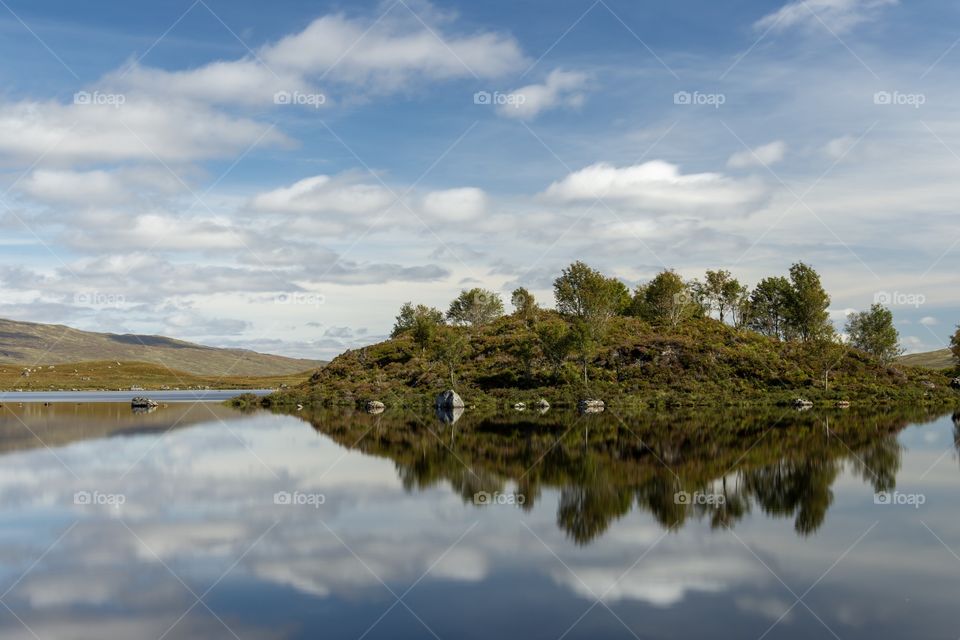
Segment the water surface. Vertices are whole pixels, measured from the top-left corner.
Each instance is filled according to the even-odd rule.
[[[452,425],[424,416],[240,413],[217,404],[172,404],[141,416],[118,404],[5,405],[0,411],[0,582],[3,586],[0,631],[4,638],[681,638],[955,638],[960,616],[955,600],[960,584],[960,480],[951,415],[810,413],[670,414],[580,416],[558,412],[480,419],[468,414]]]

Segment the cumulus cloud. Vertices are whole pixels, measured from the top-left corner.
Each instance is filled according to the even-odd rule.
[[[769,166],[781,161],[785,157],[787,146],[785,142],[779,140],[748,150],[743,150],[733,154],[729,159],[727,163],[729,167],[739,169],[760,166]]]
[[[581,90],[588,80],[587,74],[557,69],[550,73],[543,84],[533,84],[511,91],[497,107],[497,112],[504,117],[523,119],[532,119],[544,111],[559,107],[578,107],[583,104],[585,97]]]
[[[783,6],[778,10],[763,17],[754,24],[755,28],[762,30],[774,29],[780,31],[795,27],[822,27],[824,23],[835,32],[844,32],[864,22],[874,19],[882,8],[898,4],[899,0],[795,0]]]
[[[667,162],[656,160],[637,165],[617,167],[607,163],[598,163],[577,171],[550,185],[543,195],[547,200],[565,203],[591,202],[599,198],[640,210],[665,213],[681,210],[690,210],[708,206],[718,207],[743,205],[758,198],[763,192],[753,183],[735,180],[718,173],[683,174],[678,166]]]

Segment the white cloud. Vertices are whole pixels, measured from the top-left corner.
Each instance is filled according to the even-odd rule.
[[[28,101],[0,106],[0,156],[31,163],[42,157],[46,163],[84,163],[134,161],[187,162],[238,154],[257,142],[262,145],[290,145],[290,140],[275,129],[249,119],[232,116],[195,105],[174,101],[130,100],[119,106]]]
[[[920,320],[920,324],[926,326],[935,326],[939,324],[938,320],[935,318],[930,316],[926,316]]]
[[[291,185],[256,195],[251,202],[252,208],[265,212],[300,214],[327,214],[361,216],[379,212],[390,206],[396,199],[383,185],[360,182],[357,176],[350,174],[344,174],[339,176],[319,175],[303,179]]]
[[[424,197],[422,208],[426,215],[433,219],[451,222],[461,222],[475,219],[483,215],[487,209],[487,194],[481,189],[469,187],[430,192]]]
[[[732,168],[745,168],[759,166],[769,166],[778,162],[784,159],[786,153],[787,147],[786,143],[781,140],[777,140],[761,146],[748,150],[743,150],[733,154],[729,159],[727,165]]]
[[[532,119],[544,111],[561,106],[572,107],[579,107],[585,99],[581,90],[587,82],[587,74],[557,69],[550,73],[543,84],[528,85],[515,90],[506,95],[503,103],[497,106],[497,112],[504,117],[522,119]]]
[[[839,33],[846,31],[861,23],[874,19],[882,8],[898,4],[898,0],[793,0],[776,11],[763,17],[754,24],[755,28],[762,30],[773,29],[781,31],[794,27],[823,27],[824,22],[833,31]]]
[[[664,161],[655,160],[641,164],[619,168],[607,163],[598,163],[570,174],[563,179],[550,185],[544,193],[546,199],[564,203],[590,202],[599,197],[609,202],[618,202],[629,207],[643,210],[668,213],[678,210],[689,210],[707,206],[714,207],[741,206],[758,198],[763,192],[753,183],[734,180],[717,173],[682,174],[678,166]]]
[[[332,101],[357,92],[379,94],[408,89],[412,83],[473,77],[496,78],[522,68],[527,59],[513,37],[487,32],[465,35],[446,34],[439,25],[428,26],[399,7],[377,20],[348,18],[340,14],[327,15],[316,19],[304,29],[260,48],[253,57],[211,63],[191,70],[169,71],[134,65],[105,77],[104,84],[126,90],[151,94],[159,88],[164,94],[218,104],[270,104],[277,91],[321,92],[315,83],[342,87],[330,97]]]

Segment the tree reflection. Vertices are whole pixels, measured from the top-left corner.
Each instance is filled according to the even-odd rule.
[[[919,410],[877,415],[837,412],[826,415],[756,411],[642,413],[627,416],[603,414],[581,418],[572,412],[551,411],[548,415],[477,415],[467,411],[455,425],[410,414],[372,416],[325,411],[304,416],[318,430],[344,446],[392,460],[407,491],[422,490],[445,482],[469,504],[481,493],[515,492],[523,498],[512,504],[531,510],[545,488],[559,490],[557,525],[582,546],[600,537],[615,520],[628,514],[634,508],[650,514],[664,528],[680,528],[691,519],[707,521],[713,529],[732,527],[756,508],[769,516],[792,519],[797,535],[808,536],[822,527],[833,500],[832,485],[846,466],[877,492],[893,490],[903,454],[896,434],[908,424],[931,420],[937,417]],[[960,435],[960,419],[954,415],[958,439]]]

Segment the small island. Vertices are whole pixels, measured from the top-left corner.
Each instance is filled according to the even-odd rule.
[[[575,406],[586,399],[600,399],[608,406],[651,406],[796,405],[799,409],[818,405],[949,404],[959,401],[957,373],[899,364],[902,352],[891,311],[879,304],[849,316],[842,335],[835,328],[828,314],[830,299],[817,272],[807,264],[795,263],[786,275],[764,278],[751,290],[726,271],[707,271],[703,280],[687,281],[669,269],[631,291],[621,280],[577,261],[562,271],[553,284],[555,309],[542,308],[531,293],[522,287],[511,292],[512,313],[505,314],[501,295],[479,288],[462,291],[445,312],[425,305],[403,304],[389,340],[343,353],[302,384],[261,399],[242,397],[237,403],[261,403],[272,406],[350,405],[362,408],[373,402],[394,406],[429,406],[444,389],[454,389],[471,406],[533,410],[537,406]]]

